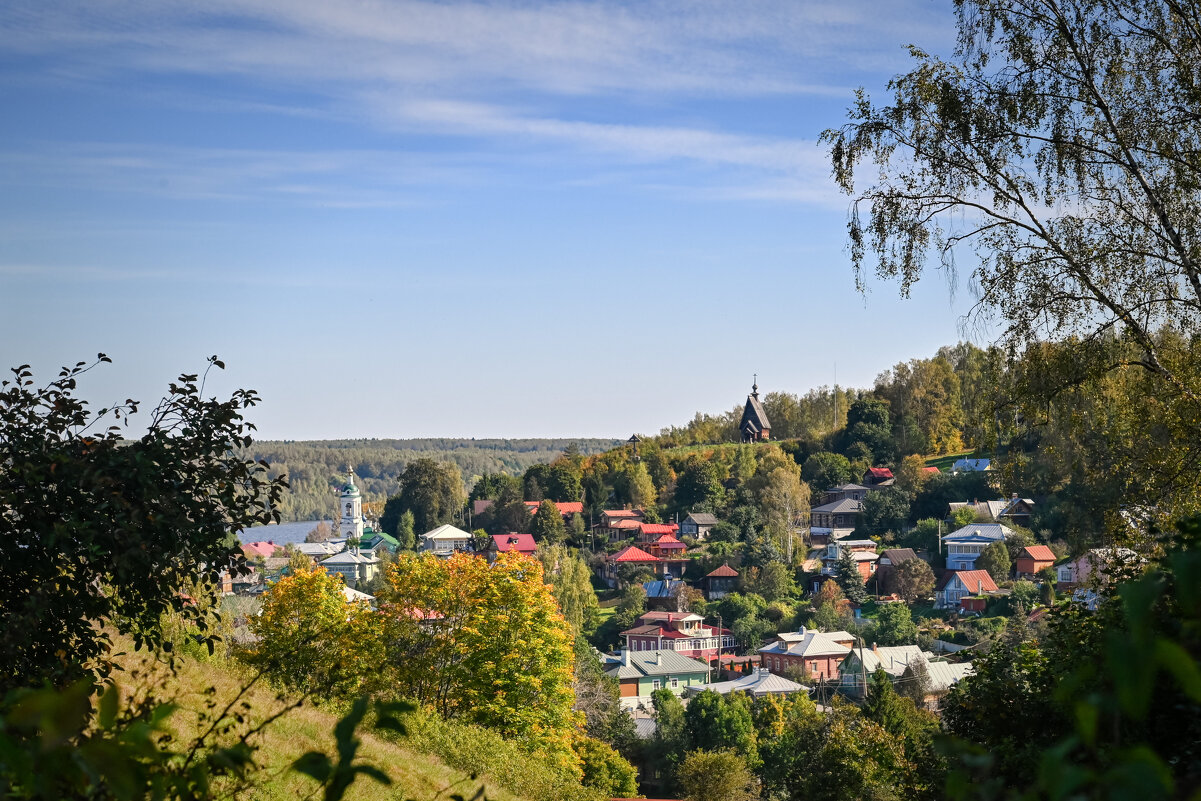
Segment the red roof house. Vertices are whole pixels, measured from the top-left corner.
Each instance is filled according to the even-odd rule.
[[[725,563],[701,579],[701,586],[707,600],[716,600],[736,590],[739,577],[739,572]]]
[[[641,522],[638,528],[638,538],[639,542],[648,543],[654,542],[659,539],[662,535],[675,535],[679,529],[678,525],[673,523],[669,524],[657,524]]]
[[[662,558],[680,558],[686,551],[686,545],[670,534],[663,534],[654,542],[649,545],[649,552],[653,555]]]
[[[662,575],[664,568],[663,560],[631,544],[606,558],[603,569],[602,578],[611,586],[616,587],[619,580],[618,569],[620,565],[630,564],[635,565],[641,564],[650,567],[658,575]]]
[[[271,541],[257,541],[259,542],[246,543],[241,546],[243,552],[248,559],[252,559],[256,557],[268,558],[273,556],[278,546]]]
[[[620,633],[626,640],[626,650],[633,651],[668,649],[687,657],[704,660],[716,655],[719,649],[719,636],[721,649],[732,649],[735,644],[733,634],[729,629],[706,625],[700,615],[684,612],[649,611],[641,616],[634,627]]]
[[[1018,576],[1033,576],[1043,569],[1054,564],[1056,557],[1049,547],[1044,545],[1034,545],[1023,548],[1016,560],[1016,571]]]
[[[998,592],[998,588],[989,573],[984,570],[946,571],[936,586],[936,596],[935,608],[955,608],[961,606],[962,599],[982,594]]]
[[[894,478],[892,471],[888,468],[882,467],[869,467],[865,473],[863,483],[869,486],[877,485]]]
[[[583,514],[583,502],[553,502],[561,515],[565,518],[573,514]],[[537,501],[524,501],[525,505],[531,514],[536,514],[541,502]]]
[[[489,550],[490,560],[495,558],[496,554],[512,551],[516,551],[524,555],[533,556],[536,550],[537,545],[532,535],[527,533],[511,533],[502,535],[492,535]]]

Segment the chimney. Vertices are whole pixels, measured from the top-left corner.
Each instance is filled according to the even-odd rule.
[[[656,665],[661,667],[662,663],[662,651],[657,649],[656,654]]]
[[[629,666],[630,662],[630,655],[628,649],[621,649],[620,654],[621,664],[624,666]]]

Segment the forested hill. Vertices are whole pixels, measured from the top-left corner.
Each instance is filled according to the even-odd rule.
[[[573,445],[584,455],[602,452],[618,445],[618,440],[598,439],[480,439],[427,438],[423,439],[370,439],[303,441],[256,441],[247,453],[255,459],[269,461],[273,475],[287,473],[292,488],[280,507],[283,521],[326,519],[334,514],[336,495],[349,464],[354,470],[365,502],[379,504],[398,490],[398,477],[409,462],[421,457],[455,463],[469,486],[475,476],[499,472],[520,475],[533,464],[549,463]]]

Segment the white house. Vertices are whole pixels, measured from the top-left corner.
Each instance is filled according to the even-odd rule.
[[[319,562],[328,572],[341,574],[347,586],[352,586],[357,582],[368,582],[374,578],[379,569],[380,560],[373,553],[360,553],[357,549],[344,551]]]
[[[1012,530],[1001,524],[972,523],[942,537],[942,541],[946,546],[946,565],[948,570],[974,570],[977,557],[990,545],[995,542],[1003,542],[1014,534]]]
[[[448,557],[456,551],[469,551],[473,535],[449,524],[444,524],[422,535],[421,549],[442,557]]]

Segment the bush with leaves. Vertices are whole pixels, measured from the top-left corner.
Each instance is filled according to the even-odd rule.
[[[0,691],[49,682],[65,686],[79,677],[108,675],[112,630],[131,635],[136,645],[171,647],[159,624],[163,615],[170,612],[188,621],[197,638],[208,634],[207,607],[184,595],[185,588],[212,597],[223,572],[236,569],[244,561],[233,532],[276,519],[271,509],[287,485],[283,478],[269,479],[266,466],[238,456],[236,449],[249,446],[251,426],[242,413],[259,402],[254,391],[238,390],[226,402],[206,397],[199,375],[183,375],[151,411],[145,434],[126,440],[117,424],[140,406],[132,400],[94,414],[74,393],[81,376],[107,358],[101,354],[95,364],[64,368],[54,380],[38,388],[27,365],[13,369],[13,379],[0,383],[0,537],[4,550],[0,574]],[[224,366],[213,356],[209,368]]]

